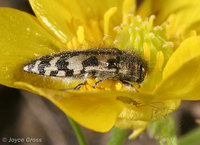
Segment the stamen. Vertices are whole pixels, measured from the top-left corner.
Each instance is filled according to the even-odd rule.
[[[67,41],[67,48],[72,49],[72,47],[73,49],[72,44],[70,40],[68,43]]]
[[[78,41],[81,43],[83,43],[85,39],[84,34],[84,30],[83,26],[79,26],[77,32]]]
[[[111,16],[113,16],[116,11],[117,11],[117,7],[113,7],[111,8],[107,11],[106,12],[104,15],[104,34],[107,35],[109,34],[109,23]]]
[[[74,49],[76,49],[78,45],[77,38],[75,36],[72,40],[72,44]]]
[[[112,29],[115,31],[120,32],[121,29],[120,26],[117,26]]]
[[[149,45],[145,42],[143,44],[144,54],[144,58],[148,63],[150,60],[150,49]]]
[[[139,27],[135,27],[135,30],[138,31],[141,29]]]
[[[155,38],[155,34],[152,32],[150,32],[149,35],[151,38],[151,39]]]
[[[156,15],[151,15],[149,19],[149,23],[152,27],[153,25],[153,23],[156,17],[154,16]]]
[[[135,50],[138,51],[139,51],[139,47],[141,38],[138,36],[137,36],[134,41]],[[131,38],[131,37],[130,36],[130,38]]]
[[[113,37],[109,35],[107,35],[105,34],[103,38],[104,42],[106,39]]]
[[[125,25],[126,26],[128,25],[125,23],[121,23],[120,26],[122,29]]]
[[[113,44],[114,42],[114,45],[118,45],[116,44],[120,41],[118,40],[114,40]]]
[[[164,43],[166,44],[163,44],[163,47],[174,47],[174,43],[169,41],[167,42]]]
[[[135,1],[133,0],[124,0],[123,5],[123,23],[128,23],[129,18],[127,18],[131,15],[128,13],[133,13],[135,11],[136,7]]]
[[[140,15],[137,15],[136,17],[138,21],[139,22],[143,21],[142,20]]]
[[[91,26],[92,26],[92,36],[91,37],[94,37],[95,36],[96,39],[97,39],[97,41],[102,41],[102,38],[103,38],[103,34],[102,34],[101,28],[100,28],[98,21],[94,20],[91,21]],[[95,33],[93,34],[93,33]],[[94,35],[94,34],[96,34]]]
[[[165,29],[165,34],[167,38],[168,39],[173,40],[173,41],[176,46],[178,46],[180,42],[184,39],[184,35],[183,32],[185,31],[185,27],[186,28],[184,23],[182,23],[178,26],[178,30],[175,26],[176,26],[176,16],[175,14],[171,14],[168,18],[166,22],[164,23],[163,24],[163,25]]]
[[[162,31],[164,29],[160,26],[157,26],[152,29],[155,31]]]
[[[132,30],[133,29],[129,28],[129,34],[131,34]]]
[[[137,44],[138,42],[139,37],[136,37],[134,43]]]
[[[164,63],[164,56],[162,51],[159,51],[158,53],[157,51],[156,62],[153,72],[154,73],[158,72],[162,67]]]

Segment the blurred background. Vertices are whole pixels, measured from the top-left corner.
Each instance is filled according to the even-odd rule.
[[[6,87],[0,85],[0,145],[13,144],[11,143],[6,143],[3,140],[9,139],[10,137],[17,138],[31,138],[39,141],[38,142],[26,143],[28,142],[20,143],[16,143],[16,145],[78,145],[77,139],[64,113],[59,110],[56,106],[49,101],[42,97],[23,90],[19,90]],[[179,137],[187,133],[193,129],[198,126],[197,122],[200,117],[200,101],[185,101],[177,111],[173,114],[176,119],[177,133]],[[82,127],[84,134],[88,141],[89,145],[105,145],[108,139],[110,133],[101,134],[87,129]],[[32,10],[29,4],[28,0],[0,0],[0,7],[10,7],[18,9],[25,11],[34,15]],[[159,143],[150,136],[146,130],[137,139],[133,140],[126,140],[124,145],[159,145]]]

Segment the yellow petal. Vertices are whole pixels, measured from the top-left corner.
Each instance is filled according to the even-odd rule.
[[[32,60],[38,57],[52,53],[60,51],[63,46],[53,37],[45,30],[41,26],[35,17],[29,14],[14,9],[6,8],[0,8],[0,83],[7,86],[14,87],[12,82],[19,81],[25,81],[25,82],[40,86],[44,86],[48,88],[57,88],[59,85],[63,87],[63,84],[56,83],[57,81],[47,77],[26,73],[22,71],[22,67],[27,63]]]
[[[96,1],[88,0],[58,0],[60,1],[52,0],[29,0],[32,7],[36,15],[39,19],[42,24],[47,28],[55,35],[64,43],[66,43],[69,38],[71,39],[76,33],[78,26],[83,25],[87,23],[92,19],[103,20],[104,13],[109,9],[113,7],[118,7],[118,10],[115,15],[112,19],[113,24],[118,24],[121,22],[122,18],[122,6],[123,0],[94,0]]]
[[[121,107],[116,100],[112,99],[114,100],[103,98],[103,99],[95,97],[90,97],[81,95],[79,96],[75,96],[71,98],[65,98],[61,99],[58,101],[58,105],[62,110],[76,121],[82,125],[86,127],[95,131],[104,132],[108,131],[109,130],[114,126],[116,119],[118,115],[121,111]]]
[[[200,36],[196,37],[189,38],[182,42],[178,49],[172,54],[172,55],[166,65],[163,72],[163,79],[165,79],[175,72],[186,62],[190,60],[190,59],[200,55]]]
[[[16,82],[15,84],[18,88],[25,89],[34,93],[44,96],[55,104],[64,112],[71,117],[77,122],[86,127],[96,131],[103,132],[108,131],[114,124],[123,128],[131,128],[138,129],[146,127],[145,123],[146,124],[153,119],[152,112],[155,116],[159,116],[163,111],[155,111],[165,108],[162,106],[167,106],[162,103],[151,104],[152,100],[153,100],[153,96],[148,94],[137,93],[132,91],[83,91],[80,90],[76,91],[61,91],[49,89],[35,87],[29,84],[21,82]],[[128,119],[132,119],[127,122],[133,122],[128,125],[123,121]],[[122,111],[127,105],[130,107],[128,111]],[[135,124],[136,122],[142,122],[136,126]],[[118,117],[117,124],[115,124],[117,119]]]
[[[192,37],[187,39],[180,45],[170,58],[165,67],[163,73],[163,80],[161,84],[157,89],[155,92],[157,98],[162,100],[173,99],[195,100],[199,100],[200,98],[199,90],[200,88],[200,37]]]
[[[121,111],[123,106],[121,102],[117,101],[114,97],[110,97],[103,93],[102,92],[96,93],[93,92],[92,94],[86,92],[85,94],[78,91],[65,92],[61,91],[53,90],[38,88],[22,82],[16,82],[15,85],[22,88],[30,91],[44,96],[50,100],[55,104],[65,113],[75,120],[75,121],[88,128],[97,131],[101,132],[105,132],[112,128],[115,123],[116,119],[118,115]],[[78,93],[73,93],[76,92]]]
[[[41,0],[43,1],[37,0],[30,0],[30,3],[35,13],[39,20],[44,26],[45,28],[50,30],[51,33],[58,37],[58,39],[65,43],[67,42],[68,37],[72,37],[73,33],[69,26],[69,22],[72,17],[68,11],[67,10],[67,5],[65,10],[65,5],[66,5],[63,0],[56,1],[54,0]],[[72,0],[72,4],[73,6],[73,2]]]
[[[182,29],[182,31],[187,32],[194,29],[199,30],[200,24],[199,26],[200,18],[199,12],[200,8],[200,1],[198,0],[163,0],[153,0],[153,8],[152,13],[158,14],[157,15],[157,19],[156,19],[158,24],[161,24],[169,15],[174,13],[176,17],[175,16],[174,29],[176,29],[178,32],[178,29]]]
[[[180,104],[180,100],[176,100],[162,101],[155,100],[151,102],[152,103],[141,105],[142,104],[138,104],[137,106],[130,105],[130,106],[127,105],[119,115],[115,125],[120,128],[130,128],[134,129],[134,132],[128,137],[131,139],[132,139],[138,136],[147,126],[150,122],[161,118],[166,115],[178,108]]]

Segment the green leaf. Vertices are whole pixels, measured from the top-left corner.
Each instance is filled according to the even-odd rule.
[[[178,143],[178,145],[199,145],[200,143],[200,125],[199,127],[191,131],[182,137],[180,139]]]
[[[161,145],[177,145],[177,139],[176,132],[176,128],[174,119],[172,115],[168,115],[168,116],[159,120],[152,122],[148,127],[148,129],[150,133],[155,139],[159,141]]]
[[[107,145],[123,145],[124,142],[127,136],[127,130],[117,128],[113,128],[111,132],[110,138],[109,139]]]

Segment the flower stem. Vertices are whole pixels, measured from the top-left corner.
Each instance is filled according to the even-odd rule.
[[[68,116],[67,116],[70,123],[75,133],[77,138],[80,145],[88,145],[87,141],[86,141],[82,132],[78,124]]]
[[[123,145],[124,142],[126,138],[127,134],[127,130],[117,128],[113,128],[111,132],[111,135],[108,141],[107,145]]]

